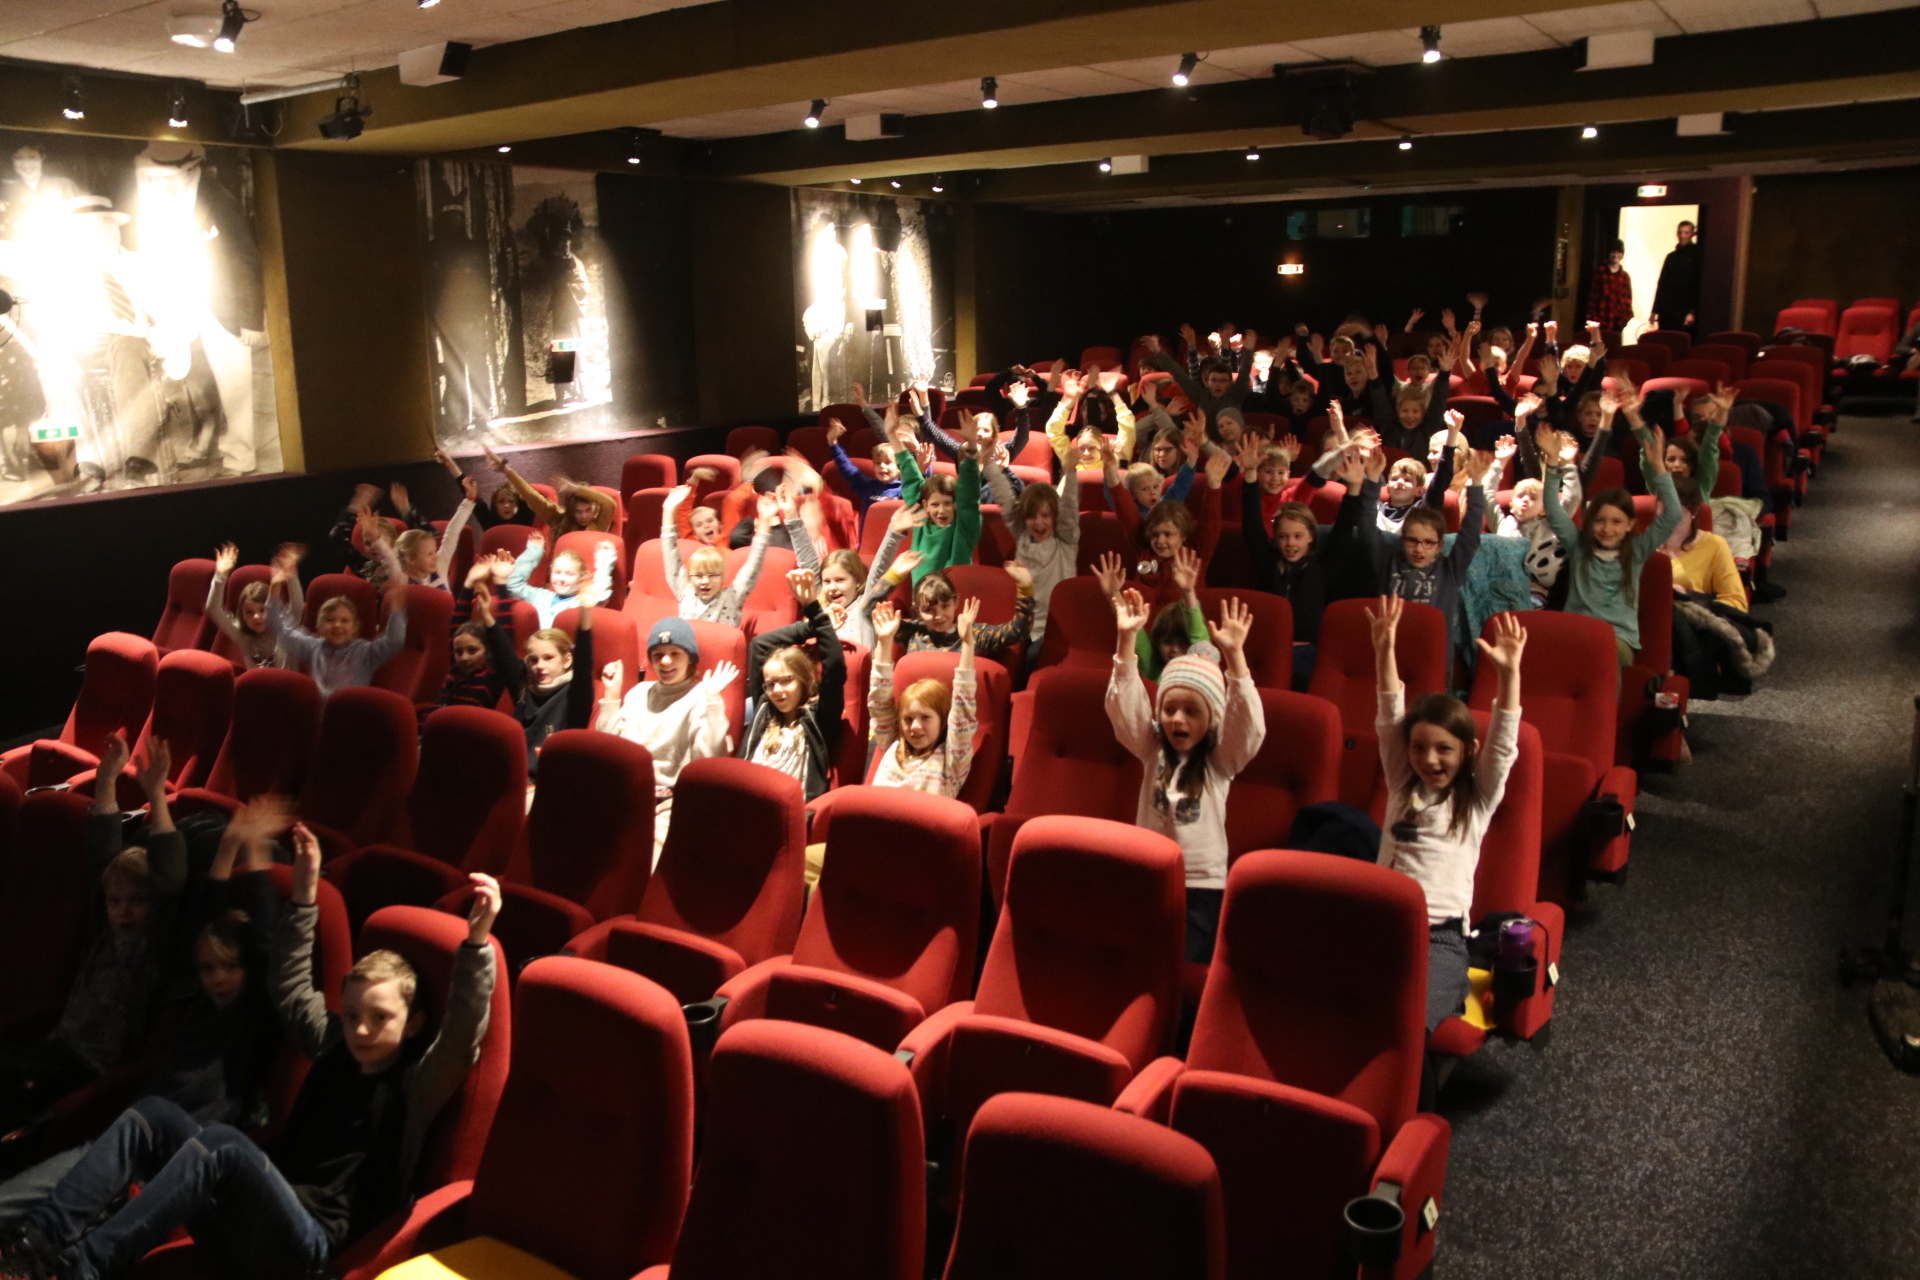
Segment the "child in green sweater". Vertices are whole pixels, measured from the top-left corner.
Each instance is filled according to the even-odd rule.
[[[1168,661],[1193,651],[1218,659],[1196,591],[1202,562],[1197,552],[1183,547],[1176,551],[1170,569],[1179,598],[1164,605],[1153,616],[1149,624],[1135,634],[1135,649],[1142,678],[1156,682]],[[1109,551],[1092,568],[1109,600],[1118,598],[1126,585],[1125,566],[1118,555]]]
[[[924,502],[927,520],[913,532],[912,549],[922,557],[911,573],[915,584],[931,572],[971,562],[982,528],[980,505],[980,431],[994,432],[992,415],[980,414],[963,442],[957,476],[926,475],[910,451],[898,448],[896,456],[902,479],[901,499],[908,509]]]

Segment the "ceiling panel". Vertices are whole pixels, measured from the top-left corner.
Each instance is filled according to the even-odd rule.
[[[1143,87],[1173,87],[1171,78],[1181,60],[1177,56],[1092,64],[1089,69],[1135,81]],[[1198,63],[1190,74],[1190,83],[1203,85],[1247,78],[1248,73],[1218,62],[1211,55]],[[1265,74],[1266,68],[1261,68],[1260,73]]]
[[[1451,57],[1492,56],[1541,50],[1556,47],[1558,43],[1532,23],[1521,17],[1507,17],[1444,25],[1442,32],[1442,52]],[[1805,0],[1792,0],[1799,4]],[[1418,31],[1412,33],[1417,40]]]
[[[1391,65],[1419,61],[1423,52],[1417,30],[1401,30],[1370,33],[1294,42],[1301,48],[1319,57],[1335,60],[1355,60],[1371,65]]]
[[[1526,20],[1546,34],[1564,45],[1591,35],[1630,30],[1651,30],[1657,35],[1681,34],[1681,28],[1652,0],[1629,0],[1625,3],[1601,5],[1583,9],[1546,12],[1526,15]]]
[[[1811,0],[1743,0],[1738,6],[1723,0],[1660,0],[1662,9],[1689,34],[1810,20],[1819,16]]]
[[[1274,65],[1303,63],[1319,60],[1318,56],[1290,43],[1279,43],[1213,51],[1207,61],[1213,65],[1240,72],[1245,75],[1256,76],[1268,74]]]

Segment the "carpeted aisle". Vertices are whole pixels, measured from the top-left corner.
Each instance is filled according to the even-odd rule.
[[[1557,1018],[1546,1047],[1493,1044],[1455,1074],[1441,1108],[1456,1125],[1437,1275],[1447,1280],[1615,1277],[1732,1280],[1920,1277],[1920,1081],[1890,1067],[1866,1027],[1864,990],[1842,990],[1836,979],[1837,948],[1878,938],[1897,825],[1899,789],[1920,675],[1920,428],[1901,418],[1846,419],[1774,568],[1789,597],[1760,611],[1775,620],[1780,658],[1752,698],[1695,704],[1690,735],[1695,760],[1674,775],[1643,778],[1630,883],[1595,890],[1595,911],[1570,927]]]

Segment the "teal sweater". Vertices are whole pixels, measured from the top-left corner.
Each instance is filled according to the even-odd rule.
[[[980,506],[980,469],[976,458],[963,457],[957,466],[954,521],[946,527],[935,526],[930,520],[914,530],[911,547],[923,557],[913,570],[912,580],[916,584],[929,573],[956,565],[970,563],[982,530]],[[921,500],[926,481],[911,453],[900,451],[896,456],[902,479],[901,500],[909,508]]]
[[[1559,487],[1564,467],[1554,467],[1543,491],[1544,514],[1569,554],[1567,569],[1571,574],[1566,611],[1598,618],[1612,625],[1617,637],[1632,648],[1640,648],[1637,588],[1643,567],[1650,555],[1664,544],[1680,521],[1680,504],[1671,476],[1662,470],[1649,479],[1660,509],[1648,531],[1631,536],[1632,582],[1636,590],[1624,590],[1622,570],[1617,561],[1602,560],[1587,552],[1580,542],[1580,530],[1559,502]]]

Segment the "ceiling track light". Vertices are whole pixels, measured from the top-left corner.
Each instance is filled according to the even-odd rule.
[[[1247,148],[1245,158],[1249,161],[1257,161],[1261,159],[1261,152],[1257,145],[1251,145]]]
[[[511,144],[502,144],[496,147],[496,151],[501,154],[507,154],[511,152],[512,148]]]
[[[1100,172],[1109,174],[1112,170],[1112,164],[1110,159],[1103,159],[1098,166]]]
[[[1599,130],[1597,126],[1593,124],[1588,124],[1582,127],[1581,137],[1588,140],[1595,139],[1599,136]]]
[[[175,129],[186,129],[189,125],[186,88],[182,85],[176,84],[169,88],[169,110],[168,127]]]
[[[357,74],[349,73],[342,81],[342,93],[335,101],[335,111],[317,121],[317,128],[322,138],[330,140],[349,140],[359,137],[363,131],[365,119],[373,113],[373,107],[362,104],[357,96],[360,86]]]
[[[894,180],[890,180],[890,185],[892,189],[897,190],[901,189],[902,183],[896,179]]]
[[[982,107],[988,109],[996,108],[999,104],[997,94],[997,77],[989,75],[982,78],[981,83]]]
[[[225,53],[235,52],[236,43],[245,25],[249,22],[257,20],[261,16],[258,12],[243,9],[237,0],[223,0],[221,24],[213,43],[215,50]]]
[[[936,194],[944,192],[944,175],[936,175],[932,183],[931,189]]]
[[[440,0],[416,0],[417,8],[422,9],[428,9],[436,6]]]
[[[1398,149],[1402,151],[1409,151],[1413,149],[1413,140],[1411,135],[1403,134],[1398,141]]]
[[[821,118],[828,104],[825,99],[813,99],[811,103],[808,112],[803,121],[804,126],[811,129],[817,129],[821,123]]]
[[[80,78],[76,75],[67,75],[63,81],[63,102],[62,115],[66,120],[76,121],[85,119],[84,87]]]
[[[1439,25],[1426,25],[1421,28],[1420,37],[1423,49],[1422,61],[1429,64],[1436,63],[1443,59],[1440,51],[1441,29]]]
[[[1196,53],[1189,52],[1182,55],[1176,70],[1172,75],[1171,79],[1174,86],[1185,87],[1190,83],[1191,76],[1200,60]]]
[[[850,184],[858,186],[862,184],[862,179],[858,177],[853,177],[849,179]]]

